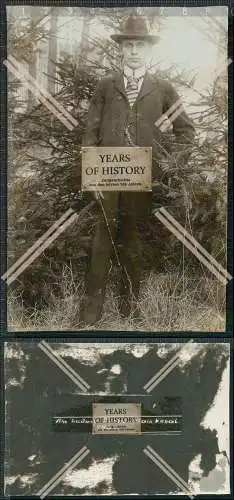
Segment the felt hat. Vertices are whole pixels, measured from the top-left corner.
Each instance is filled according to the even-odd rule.
[[[145,18],[139,15],[132,15],[125,21],[121,27],[120,32],[115,34],[111,35],[111,37],[115,42],[120,43],[125,39],[142,39],[147,40],[154,44],[158,42],[161,37],[154,35],[149,32],[148,26]]]

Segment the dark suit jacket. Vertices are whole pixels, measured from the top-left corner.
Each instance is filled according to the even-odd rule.
[[[135,127],[136,132],[135,143],[139,146],[152,146],[153,158],[160,163],[165,145],[165,138],[168,134],[160,131],[160,128],[154,124],[180,97],[169,82],[147,72],[132,111],[128,101],[124,86],[123,74],[117,72],[103,78],[100,82],[90,104],[86,129],[83,141],[83,145],[90,146],[122,146],[127,144],[125,129],[128,124],[130,115],[134,114],[136,122]],[[181,145],[182,154],[180,159],[187,159],[190,153],[195,134],[193,124],[183,109],[172,123],[177,147]]]

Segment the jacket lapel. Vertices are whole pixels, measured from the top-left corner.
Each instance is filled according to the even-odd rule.
[[[142,99],[147,95],[153,91],[155,90],[155,80],[152,75],[149,74],[151,73],[146,72],[141,88],[139,93],[136,99],[136,103],[137,102]]]
[[[135,104],[153,91],[155,90],[155,85],[156,83],[154,78],[150,73],[146,72],[145,75],[140,91],[136,99]],[[123,73],[119,72],[114,74],[114,85],[117,90],[121,93],[128,103],[128,98],[125,90]]]
[[[122,73],[120,72],[121,73],[116,73],[114,77],[114,85],[117,90],[124,96],[127,102],[128,102],[128,99],[125,90],[124,81],[124,77]]]

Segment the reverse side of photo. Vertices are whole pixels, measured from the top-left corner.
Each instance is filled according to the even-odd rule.
[[[228,7],[168,8],[160,7],[106,8],[26,6],[7,6],[8,56],[5,63],[8,73],[8,269],[4,276],[8,286],[8,331],[143,331],[166,332],[179,331],[224,332],[226,325],[226,288],[231,277],[226,270],[227,237],[228,105],[228,68],[232,61],[228,59]]]
[[[230,495],[229,375],[230,371],[230,347],[228,343],[137,343],[82,343],[43,341],[41,342],[10,342],[5,345],[6,423],[6,443],[5,494],[9,496],[38,497],[120,495],[184,495],[187,499],[199,495]]]

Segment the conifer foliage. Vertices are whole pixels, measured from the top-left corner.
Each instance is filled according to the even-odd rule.
[[[22,105],[22,95],[18,93],[17,78],[11,77],[9,83],[9,127],[11,134],[9,145],[9,265],[18,258],[71,206],[78,212],[90,202],[90,196],[80,193],[81,160],[81,145],[89,103],[99,78],[118,65],[118,54],[115,46],[110,51],[110,46],[91,35],[87,41],[86,62],[76,54],[63,54],[56,62],[55,84],[57,89],[55,97],[77,120],[77,126],[70,132],[43,104],[31,102],[30,107]],[[153,199],[155,207],[164,205],[218,261],[225,265],[226,229],[227,136],[227,90],[224,75],[214,79],[212,86],[204,92],[192,115],[197,131],[196,140],[190,160],[186,166],[180,164],[179,153],[168,159],[166,180],[154,187]],[[94,208],[82,223],[75,223],[69,228],[28,268],[19,277],[13,286],[21,296],[26,306],[49,303],[51,293],[59,294],[64,265],[71,267],[74,280],[81,280],[96,214]],[[167,231],[156,218],[152,216],[145,237],[147,250],[144,254],[144,269],[166,272],[184,265],[184,259],[192,274],[202,272],[201,266],[189,252],[184,250],[176,238]],[[32,61],[40,38],[50,43],[51,32],[38,22],[39,17],[33,24],[11,22],[9,33],[9,48],[17,59]],[[194,75],[184,75],[174,69],[162,74],[180,89],[192,86]],[[104,8],[103,13],[108,28],[110,23],[117,25],[119,21],[119,9],[112,9],[112,17],[105,17]],[[88,57],[96,45],[99,57],[92,60]],[[167,140],[173,140],[169,132]],[[42,17],[49,14],[41,11]]]

